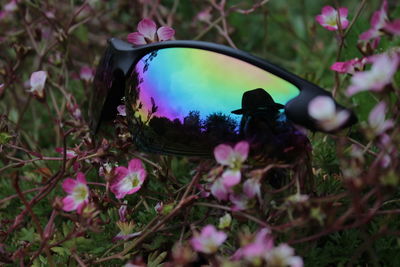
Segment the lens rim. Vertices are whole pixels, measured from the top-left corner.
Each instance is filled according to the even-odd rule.
[[[287,118],[295,123],[308,128],[314,131],[325,131],[320,128],[315,120],[308,115],[308,105],[311,100],[317,96],[328,96],[333,100],[338,110],[342,110],[346,108],[337,103],[329,92],[324,90],[318,86],[288,71],[265,60],[250,54],[244,51],[218,44],[200,41],[183,40],[175,41],[166,41],[135,47],[131,44],[123,41],[117,38],[111,38],[105,54],[107,59],[102,61],[98,68],[96,73],[91,103],[99,102],[99,105],[91,105],[90,111],[91,115],[90,120],[95,123],[90,124],[93,132],[97,132],[101,120],[105,120],[101,114],[114,114],[116,109],[115,103],[108,105],[104,105],[112,94],[118,89],[121,93],[125,92],[126,81],[139,60],[147,54],[159,49],[176,47],[195,48],[211,51],[233,57],[258,67],[291,83],[300,90],[299,95],[286,103],[285,107],[285,111]],[[112,77],[107,77],[107,80],[112,82],[106,88],[107,92],[101,94],[101,98],[107,95],[106,99],[95,98],[99,96],[96,92],[98,84],[104,81],[102,73],[106,73]],[[350,126],[358,121],[351,109],[349,111],[351,115],[349,119],[342,128]],[[112,86],[116,82],[112,83],[118,78],[118,86]],[[101,112],[94,110],[100,108]]]

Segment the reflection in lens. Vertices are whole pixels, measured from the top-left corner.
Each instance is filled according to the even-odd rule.
[[[206,50],[190,48],[164,48],[156,51],[143,57],[137,64],[132,74],[131,87],[128,91],[128,95],[131,99],[133,116],[136,127],[140,124],[142,137],[150,138],[153,146],[162,146],[158,142],[164,138],[165,142],[160,149],[164,149],[168,146],[185,150],[190,146],[203,147],[238,139],[240,121],[242,116],[230,113],[241,108],[242,97],[245,92],[257,88],[262,88],[271,95],[276,103],[284,104],[299,94],[299,89],[292,84],[258,67],[235,58]]]

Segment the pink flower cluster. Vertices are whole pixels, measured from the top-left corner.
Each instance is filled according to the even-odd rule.
[[[272,235],[270,230],[266,228],[263,228],[256,233],[252,241],[238,249],[232,257],[235,260],[240,260],[242,259],[248,262],[258,266],[264,261],[268,266],[279,266],[302,267],[303,265],[303,261],[300,256],[295,256],[293,248],[286,244],[281,244],[275,247]]]
[[[217,146],[214,150],[214,155],[218,163],[225,167],[225,169],[221,176],[214,181],[211,187],[211,194],[220,201],[225,201],[230,200],[233,205],[232,210],[241,210],[246,209],[251,199],[261,194],[260,189],[260,183],[258,179],[254,178],[247,179],[242,186],[242,193],[238,193],[238,190],[233,191],[233,187],[239,184],[242,180],[241,169],[243,162],[247,159],[249,151],[249,142],[243,141],[238,143],[233,147],[223,144]]]
[[[380,36],[385,32],[394,35],[400,35],[400,19],[397,19],[391,22],[388,17],[388,4],[387,0],[383,0],[380,10],[375,11],[371,19],[371,28],[365,32],[360,35],[359,38],[362,41],[372,41],[372,48],[376,48],[378,45],[380,40]]]
[[[256,266],[261,266],[263,261],[268,266],[278,266],[303,267],[303,261],[300,256],[295,256],[293,248],[286,244],[282,244],[275,246],[270,229],[264,228],[257,232],[250,242],[248,242],[236,251],[232,257],[232,260],[238,261],[239,260],[244,260],[247,262]],[[195,233],[190,242],[195,251],[207,254],[214,254],[227,238],[227,235],[222,231],[217,231],[213,225],[207,225],[202,229],[200,233]]]

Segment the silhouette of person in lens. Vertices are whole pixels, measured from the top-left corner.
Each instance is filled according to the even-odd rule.
[[[284,105],[275,102],[269,93],[262,88],[258,88],[253,90],[247,91],[242,95],[242,108],[231,112],[234,114],[242,115],[239,132],[240,137],[248,141],[251,146],[251,152],[256,158],[268,161],[278,160],[287,163],[294,163],[296,160],[309,158],[311,149],[310,143],[308,139],[305,135],[295,128],[291,122],[287,120],[285,114],[280,110],[284,110]],[[281,182],[275,180],[281,180],[282,176],[287,176],[278,170],[270,175],[277,176],[269,181],[279,186]]]

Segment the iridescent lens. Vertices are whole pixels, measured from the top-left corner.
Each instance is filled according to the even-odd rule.
[[[216,111],[228,115],[239,116],[231,114],[231,111],[241,108],[242,93],[257,88],[263,88],[271,95],[275,102],[284,104],[299,94],[298,88],[292,84],[258,67],[229,56],[205,50],[190,48],[169,48],[159,50],[142,58],[135,68],[141,81],[140,88],[140,100],[143,104],[142,112],[146,113],[152,106],[152,97],[158,108],[154,115],[169,118],[170,120],[177,119],[183,120],[191,111],[199,111],[201,120],[205,118]]]
[[[270,94],[276,103],[284,104],[299,94],[299,90],[295,85],[260,68],[239,59],[207,50],[191,48],[164,48],[156,51],[143,57],[137,64],[133,73],[137,83],[129,91],[134,91],[134,103],[132,107],[135,118],[139,119],[145,125],[151,124],[151,120],[156,118],[184,125],[195,120],[200,132],[209,132],[208,126],[211,119],[229,122],[229,128],[238,134],[240,121],[242,116],[230,112],[242,108],[242,96],[246,91],[261,88]]]

